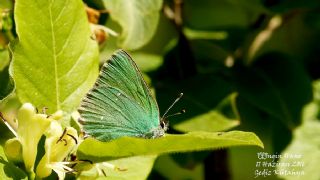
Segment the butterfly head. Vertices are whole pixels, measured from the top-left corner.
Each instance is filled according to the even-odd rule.
[[[152,139],[158,138],[164,136],[166,131],[167,131],[168,127],[168,124],[167,124],[163,122],[161,122],[159,126],[156,128],[151,129],[148,133],[143,135],[143,138]]]
[[[169,121],[165,119],[161,119],[160,123],[160,127],[164,130],[165,133],[169,128]]]

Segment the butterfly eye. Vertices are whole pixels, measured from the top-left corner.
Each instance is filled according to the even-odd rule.
[[[165,123],[166,122],[162,121],[160,123],[161,128],[164,128],[165,127]]]
[[[168,126],[168,121],[164,120],[161,120],[160,125],[162,129],[166,129]]]

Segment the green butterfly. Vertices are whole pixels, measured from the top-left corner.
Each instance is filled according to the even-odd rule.
[[[124,136],[129,136],[147,138],[155,138],[163,136],[168,128],[167,124],[160,118],[158,106],[155,100],[152,96],[137,66],[130,56],[124,50],[119,50],[106,62],[104,64],[95,85],[82,101],[79,110],[78,108],[81,117],[79,121],[83,126],[84,132],[89,135],[94,137],[99,140],[103,141],[107,141]]]

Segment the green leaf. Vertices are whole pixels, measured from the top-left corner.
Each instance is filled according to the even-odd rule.
[[[232,128],[239,125],[241,123],[233,117],[234,112],[233,111],[232,105],[234,100],[235,100],[236,94],[232,93],[219,103],[219,104],[214,110],[210,110],[209,112],[198,115],[191,118],[175,125],[172,125],[174,129],[182,132],[201,131],[207,131],[211,132],[224,131]],[[226,115],[231,114],[232,118]]]
[[[151,155],[155,154],[179,152],[197,151],[222,148],[234,146],[247,145],[252,145],[256,146],[263,147],[263,145],[259,138],[253,133],[247,132],[235,131],[230,132],[222,133],[193,132],[186,134],[180,135],[168,134],[164,137],[156,139],[146,139],[129,137],[125,137],[109,142],[101,142],[97,140],[90,138],[83,141],[79,147],[77,152],[79,159],[86,159],[94,161],[100,161],[123,157],[143,155]]]
[[[311,82],[307,74],[299,63],[280,53],[269,53],[257,59],[255,63],[253,63],[251,67],[238,67],[235,71],[234,77],[240,96],[244,97],[249,102],[271,115],[287,126],[287,128],[292,129],[301,123],[301,111],[304,105],[310,101],[312,96]]]
[[[254,171],[257,169],[256,164],[257,161],[262,161],[257,158],[257,153],[261,152],[265,152],[271,154],[278,153],[282,151],[275,150],[272,139],[274,135],[273,129],[273,125],[278,126],[282,124],[278,123],[272,123],[273,121],[272,116],[268,115],[257,107],[247,101],[241,96],[237,96],[236,101],[237,110],[240,118],[241,122],[240,126],[236,127],[237,130],[241,130],[250,131],[254,132],[261,140],[264,144],[264,148],[263,150],[256,148],[233,148],[228,151],[228,161],[231,177],[237,177],[237,179],[246,179],[254,177]],[[276,136],[284,145],[283,141],[283,134]],[[272,174],[265,179],[276,179],[276,175]],[[276,168],[267,169],[272,171]]]
[[[3,71],[4,68],[8,66],[10,59],[9,54],[7,49],[0,49],[0,71]]]
[[[54,112],[57,110],[71,111],[77,107],[82,97],[92,86],[98,74],[98,47],[95,41],[90,38],[91,34],[82,1],[75,0],[67,1],[41,1],[35,2],[31,0],[18,0],[15,5],[15,15],[16,29],[19,39],[13,46],[13,51],[12,74],[16,84],[16,88],[18,96],[22,102],[30,102],[38,107],[48,107],[50,112]]]
[[[103,0],[106,7],[110,12],[111,18],[118,23],[119,23],[122,28],[120,39],[120,46],[125,49],[137,49],[141,47],[151,40],[151,39],[155,33],[158,24],[160,11],[162,6],[162,0],[129,0],[131,1],[123,0]]]
[[[281,154],[283,156],[278,163],[287,163],[291,165],[289,167],[281,166],[277,166],[277,172],[303,172],[305,175],[287,175],[279,174],[278,176],[282,178],[292,180],[304,178],[305,179],[315,180],[319,179],[320,175],[319,167],[320,151],[319,152],[320,142],[319,136],[320,128],[319,113],[320,108],[319,99],[320,85],[320,81],[315,81],[313,84],[314,98],[313,102],[310,103],[304,107],[302,117],[303,121],[302,125],[294,130],[292,142],[290,144]],[[302,156],[299,158],[285,158],[285,155],[295,155]]]
[[[8,1],[4,0],[5,1],[2,0],[0,6],[0,8],[6,9],[4,8],[11,9],[12,5],[13,7],[13,2],[12,1]]]
[[[13,164],[7,161],[4,151],[3,147],[1,145],[0,147],[0,179],[28,179],[26,174],[20,169]]]
[[[204,179],[204,165],[202,164],[197,164],[195,167],[189,168],[188,169],[180,167],[169,155],[163,155],[158,158],[154,166],[155,170],[160,173],[161,173],[161,175],[168,179]]]
[[[101,177],[97,179],[129,179],[133,180],[138,179],[146,179],[148,176],[153,166],[155,160],[157,156],[155,155],[151,155],[147,156],[138,156],[126,158],[119,159],[111,161],[106,162],[114,165],[118,168],[123,169],[121,170],[116,170],[109,168],[103,168],[107,176],[108,177]],[[95,169],[90,169],[92,170],[82,172],[80,176],[79,175],[79,179],[84,179],[88,178],[92,179],[96,174]]]
[[[212,29],[219,29],[229,27],[239,27],[243,28],[247,26],[259,16],[259,14],[264,13],[266,11],[259,0],[255,0],[248,2],[249,1],[229,0],[205,0],[200,3],[197,1],[184,1],[183,12],[187,13],[184,13],[183,19],[186,25],[192,28],[197,29],[209,30]]]
[[[283,158],[280,159],[279,163],[286,163],[290,164],[290,167],[280,166],[277,167],[277,172],[303,172],[305,175],[279,175],[281,178],[293,180],[297,179],[297,180],[302,178],[310,180],[318,180],[320,176],[319,165],[320,153],[319,149],[320,143],[319,135],[320,129],[320,121],[307,121],[300,127],[295,130],[293,140],[292,142],[282,154]],[[284,158],[285,154],[290,155],[295,155],[302,156],[299,158]]]
[[[192,118],[177,124],[173,126],[174,129],[182,132],[201,131],[205,131],[214,132],[221,131],[235,127],[235,126],[239,125],[240,122],[236,120],[231,120],[222,115],[220,112],[216,111],[208,111],[210,112],[206,113],[193,117]]]
[[[130,54],[132,55],[132,56],[139,68],[142,72],[150,72],[155,70],[163,63],[162,58],[160,55],[143,52],[134,52]]]

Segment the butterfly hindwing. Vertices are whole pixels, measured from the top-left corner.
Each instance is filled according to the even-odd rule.
[[[158,107],[143,79],[141,74],[131,57],[124,51],[120,50],[113,55],[110,60],[105,63],[102,68],[99,76],[94,88],[89,92],[83,100],[79,109],[84,131],[90,135],[100,140],[106,141],[125,136],[132,136],[149,137],[148,133],[154,129],[159,129],[159,114]]]

